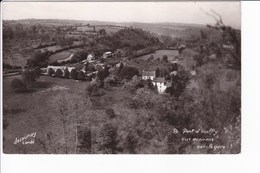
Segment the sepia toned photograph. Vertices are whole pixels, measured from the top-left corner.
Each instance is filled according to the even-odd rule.
[[[184,2],[6,2],[2,3],[2,47],[1,51],[2,69],[2,129],[3,153],[8,154],[165,154],[239,154],[241,150],[241,5],[239,1],[193,2]]]

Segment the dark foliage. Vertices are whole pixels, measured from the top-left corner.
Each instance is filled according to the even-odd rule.
[[[67,68],[64,70],[64,74],[63,77],[65,78],[69,78],[70,74]]]
[[[70,73],[70,78],[75,79],[73,80],[77,80],[78,74],[78,72],[74,69],[72,69]]]
[[[23,71],[22,74],[22,78],[23,82],[27,83],[25,84],[30,84],[36,81],[37,76],[34,71],[35,70],[27,69]]]
[[[27,91],[27,85],[20,79],[13,79],[11,83],[11,87],[14,92],[23,92]]]
[[[168,56],[167,55],[163,55],[162,61],[167,62],[168,62]]]
[[[129,49],[140,50],[138,49],[143,49],[147,47],[159,44],[159,39],[153,36],[149,33],[140,29],[135,29],[131,28],[129,29],[122,29],[110,36],[108,35],[102,39],[101,43],[108,45],[113,48],[121,48],[128,47]]]
[[[113,125],[108,123],[109,124],[102,125],[104,126],[100,129],[100,133],[98,135],[97,142],[98,146],[97,147],[99,151],[105,154],[112,154],[116,152],[117,142],[116,140],[117,136],[117,130]]]
[[[21,69],[21,66],[13,66],[9,64],[5,63],[3,63],[3,69]]]
[[[85,73],[83,71],[79,71],[78,74],[77,78],[80,80],[85,80]]]
[[[44,52],[39,51],[41,50],[38,50],[34,51],[31,58],[29,59],[28,60],[27,65],[30,67],[46,67],[48,64],[48,59],[50,55],[50,53],[46,51]]]
[[[124,66],[121,71],[120,71],[118,75],[120,79],[125,79],[129,80],[132,79],[133,76],[138,75],[139,75],[139,72],[137,68],[129,66]]]
[[[52,68],[49,68],[48,71],[48,75],[51,76],[56,73],[55,72]]]
[[[63,73],[61,69],[57,69],[55,73],[55,76],[58,77],[62,77],[63,75]]]
[[[39,67],[36,67],[34,70],[34,72],[36,76],[36,78],[39,78],[41,74],[42,71],[41,70]]]
[[[81,127],[83,128],[79,128],[78,132],[79,146],[78,146],[80,150],[80,153],[89,153],[91,152],[92,142],[92,136],[91,129],[88,127]]]

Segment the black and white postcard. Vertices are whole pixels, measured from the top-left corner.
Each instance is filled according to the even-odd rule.
[[[219,2],[6,2],[2,4],[2,93],[3,153],[8,154],[169,154],[237,154],[241,152],[241,4],[237,2]]]

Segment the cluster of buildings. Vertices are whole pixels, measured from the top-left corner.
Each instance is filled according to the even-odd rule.
[[[156,72],[155,70],[151,71],[149,71],[143,70],[142,75],[142,79],[145,80],[149,80],[147,79],[151,80],[153,84],[157,89],[160,94],[164,93],[165,91],[168,87],[172,87],[172,81],[168,80],[167,81],[164,77],[160,77],[156,76]],[[173,65],[170,73],[171,77],[172,75],[176,76],[178,72],[178,66],[177,64],[178,60],[174,60],[173,63]]]
[[[170,87],[172,86],[172,82],[162,77],[156,77],[156,72],[154,71],[149,71],[143,70],[142,74],[142,78],[143,80],[147,80],[149,79],[151,80],[153,84],[157,89],[160,94],[165,92],[166,88]]]

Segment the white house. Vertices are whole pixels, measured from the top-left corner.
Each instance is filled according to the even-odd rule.
[[[156,86],[159,93],[164,93],[166,89],[166,88],[171,87],[171,83],[165,80],[165,78],[164,78],[158,77],[160,78],[155,78],[152,82],[154,86]]]
[[[52,69],[56,72],[58,69],[62,70],[63,73],[66,68],[67,68],[70,73],[72,69],[75,69],[75,67],[59,66],[48,66],[47,69],[47,75],[50,69]]]
[[[145,80],[149,79],[154,80],[155,76],[155,71],[147,71],[143,70],[142,77],[143,80]]]

